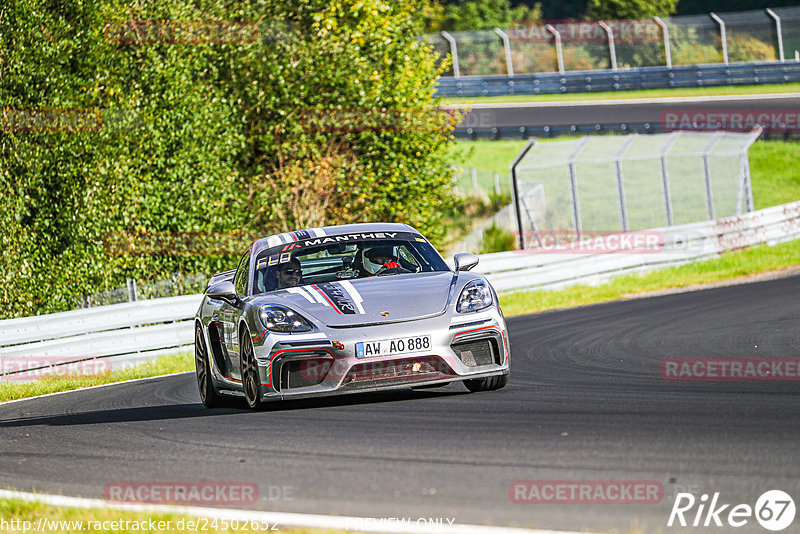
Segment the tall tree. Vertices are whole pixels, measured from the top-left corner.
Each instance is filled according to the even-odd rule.
[[[668,16],[674,14],[679,0],[590,0],[588,7],[588,14],[590,18],[597,20],[634,19],[638,19],[649,18],[655,16]]]

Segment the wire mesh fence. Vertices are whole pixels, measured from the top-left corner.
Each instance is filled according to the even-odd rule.
[[[473,168],[460,168],[454,167],[453,187],[456,194],[465,197],[476,197],[488,199],[494,196],[505,196],[510,197],[511,193],[511,185],[510,178],[508,174]]]
[[[197,274],[185,275],[181,273],[175,273],[172,278],[160,280],[144,280],[128,279],[125,286],[101,292],[86,295],[74,304],[74,308],[84,308],[108,305],[134,301],[176,296],[203,292],[208,279],[207,275]]]
[[[606,21],[585,21],[516,23],[512,28],[489,30],[428,34],[424,38],[441,60],[449,54],[452,61],[446,76],[476,76],[612,69],[629,69],[643,67],[780,60],[793,60],[800,52],[800,6],[702,15],[690,15],[665,18]]]
[[[558,235],[560,240],[579,240],[583,234],[604,234],[643,230],[739,215],[753,210],[753,205],[747,151],[760,133],[760,127],[749,133],[717,132],[676,132],[668,134],[584,137],[572,140],[548,143],[529,142],[513,171],[517,224],[521,248],[542,246],[542,235]]]

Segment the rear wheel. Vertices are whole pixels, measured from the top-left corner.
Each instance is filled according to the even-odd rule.
[[[477,379],[465,380],[464,383],[467,388],[471,392],[476,392],[497,390],[503,388],[508,382],[508,374],[504,375],[500,375]]]
[[[209,355],[201,327],[199,325],[196,329],[195,344],[195,352],[196,374],[199,392],[201,400],[206,407],[211,408],[217,407],[222,405],[223,401],[214,388],[211,376],[211,369]]]
[[[260,410],[264,408],[264,404],[261,398],[260,378],[254,352],[253,346],[249,336],[245,330],[242,336],[240,345],[241,355],[241,372],[242,384],[247,404],[251,409]]]

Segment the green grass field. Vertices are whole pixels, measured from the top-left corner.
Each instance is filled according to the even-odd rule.
[[[166,532],[175,533],[218,532],[229,534],[240,534],[256,532],[279,532],[287,534],[340,534],[346,531],[325,529],[288,527],[274,523],[238,521],[226,521],[167,512],[135,512],[102,508],[87,508],[57,507],[45,504],[18,499],[0,499],[0,516],[6,523],[0,523],[0,533],[46,532],[59,533],[103,532],[156,534]]]
[[[692,97],[734,95],[790,93],[800,92],[800,83],[781,84],[725,86],[690,88],[638,90],[586,93],[557,94],[517,95],[482,97],[462,97],[444,98],[440,100],[440,104],[488,103],[511,102],[551,102],[620,99],[660,98],[667,97]]]
[[[761,246],[742,251],[728,253],[716,259],[694,264],[655,271],[642,276],[634,275],[622,276],[598,287],[578,286],[558,291],[523,292],[500,296],[504,310],[509,316],[607,301],[647,292],[714,282],[776,270],[786,269],[800,264],[800,240],[771,247]],[[800,158],[800,143],[791,141],[758,141],[750,148],[749,157],[755,208],[760,209],[793,201],[800,200],[800,172],[796,163]],[[457,167],[466,168],[474,167],[486,172],[478,174],[479,179],[484,177],[481,187],[492,187],[485,179],[492,172],[499,172],[508,181],[508,165],[524,146],[525,141],[462,141],[452,148],[452,159]],[[463,187],[472,187],[465,183]]]
[[[797,200],[800,200],[800,172],[796,163],[800,160],[800,141],[769,141],[758,141],[750,148],[749,157],[755,208],[760,209]],[[463,170],[474,168],[484,172],[478,172],[479,187],[489,190],[494,186],[491,173],[498,172],[502,180],[509,182],[509,164],[525,145],[526,141],[479,141],[460,141],[451,148],[451,160],[456,167]],[[466,172],[460,184],[466,190],[471,190],[470,174]],[[570,138],[559,138],[542,142],[554,142]]]
[[[12,380],[0,381],[0,402],[100,385],[194,370],[194,356],[190,352],[176,355],[160,357],[154,361],[127,369],[100,374],[80,375],[54,374],[33,382],[19,382]]]
[[[729,252],[711,260],[657,270],[639,275],[634,274],[617,277],[607,283],[596,286],[579,285],[556,291],[538,291],[513,293],[500,296],[501,306],[506,316],[512,316],[630,298],[650,292],[712,283],[749,277],[761,273],[787,270],[800,264],[800,239],[771,246],[763,245],[740,251]]]

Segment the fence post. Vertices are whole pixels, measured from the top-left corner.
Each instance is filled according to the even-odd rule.
[[[518,231],[518,241],[520,250],[525,250],[525,241],[522,223],[521,206],[518,184],[517,170],[516,169],[519,163],[536,143],[535,139],[530,139],[509,166],[512,184],[512,201],[515,207]]]
[[[544,27],[554,36],[555,39],[557,58],[558,69],[560,74],[564,74],[565,72],[564,65],[562,43],[560,34],[552,25],[548,24]]]
[[[617,71],[617,61],[615,49],[615,44],[614,39],[613,30],[607,23],[603,21],[599,21],[599,25],[604,29],[607,35],[608,39],[609,55],[610,55],[611,67],[613,71]]]
[[[751,137],[748,143],[743,147],[741,155],[741,160],[743,163],[743,178],[745,186],[745,193],[746,211],[750,212],[754,211],[754,203],[749,165],[748,152],[753,143],[759,138],[763,131],[763,128],[758,124],[751,132]]]
[[[707,144],[703,150],[703,165],[705,181],[706,196],[707,208],[709,220],[714,220],[713,192],[712,191],[710,169],[708,157],[709,152],[721,137],[721,133],[715,133]]]
[[[660,155],[661,172],[665,206],[665,211],[667,226],[673,226],[673,217],[669,184],[669,180],[667,164],[667,153],[673,145],[682,134],[682,132],[674,132],[670,137],[669,141],[663,146]]]
[[[128,278],[126,282],[127,282],[127,287],[129,299],[129,302],[137,301],[137,290],[136,283],[135,279]]]
[[[638,135],[634,134],[629,136],[615,155],[615,162],[617,182],[618,196],[619,201],[622,230],[627,233],[629,227],[627,215],[626,202],[624,190],[623,177],[621,159],[625,152]]]
[[[499,196],[501,192],[500,183],[499,173],[495,172],[493,174],[494,182],[494,186],[495,194]]]
[[[504,45],[505,54],[507,70],[508,77],[514,77],[514,72],[512,59],[509,38],[506,32],[505,32],[499,28],[494,28],[494,32],[502,38]]]
[[[577,178],[575,166],[575,160],[583,148],[589,141],[590,137],[583,137],[575,149],[569,157],[568,164],[570,187],[570,194],[573,207],[573,217],[577,239],[580,239],[582,228],[577,191]]]
[[[720,30],[722,46],[723,59],[726,66],[729,62],[728,57],[728,52],[726,34],[726,29],[724,21],[718,16],[714,13],[710,11],[709,15],[714,21],[718,23]]]
[[[780,18],[774,11],[767,7],[765,10],[767,14],[775,20],[777,36],[779,51],[779,58],[781,62],[785,62],[784,50],[783,43],[782,35],[781,22]]]
[[[667,68],[672,68],[671,52],[670,45],[670,40],[668,26],[661,18],[656,16],[657,17],[653,17],[655,22],[662,28],[664,42],[665,60]]]
[[[474,168],[470,168],[470,170],[472,181],[473,193],[473,197],[478,197],[479,195],[478,181],[477,174],[477,170]]]
[[[441,36],[447,40],[450,46],[453,63],[453,72],[455,78],[460,78],[460,71],[458,57],[457,46],[455,38],[448,32],[442,30]]]

